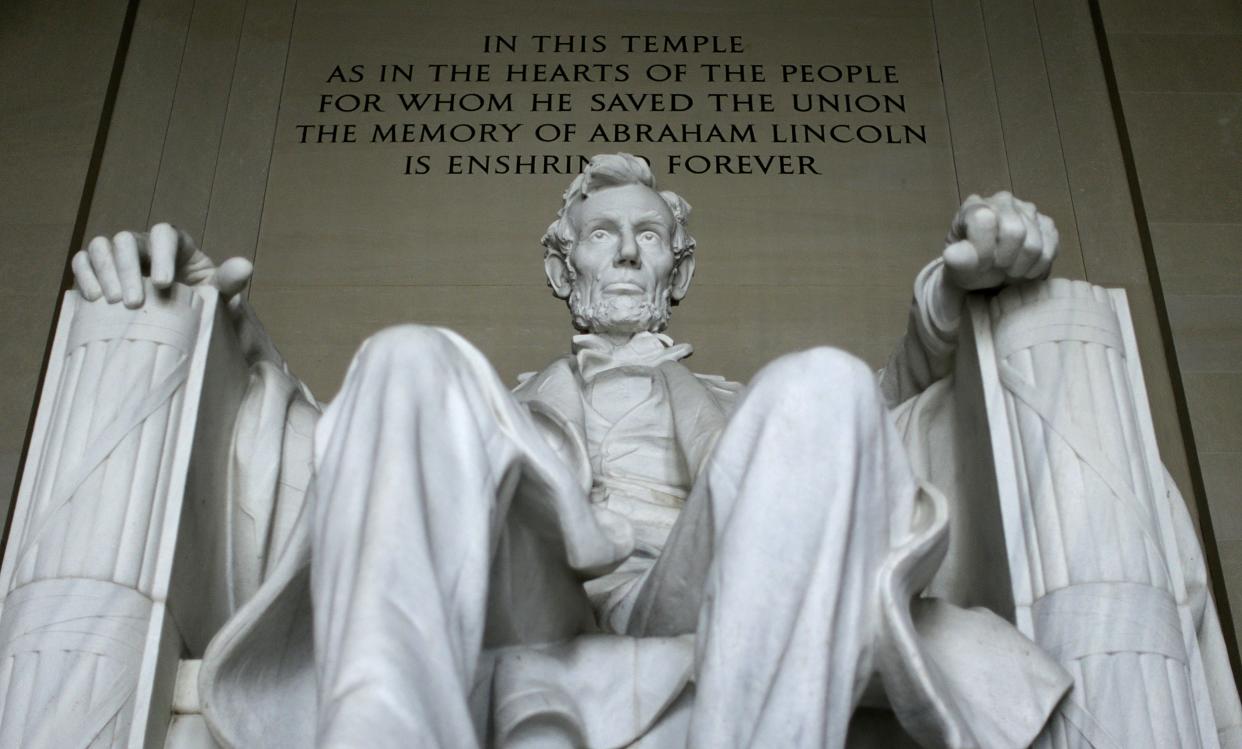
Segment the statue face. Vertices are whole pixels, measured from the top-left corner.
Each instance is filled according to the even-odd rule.
[[[597,191],[572,206],[569,215],[578,237],[567,258],[573,269],[569,302],[576,326],[593,333],[622,334],[662,329],[670,313],[670,299],[674,294],[676,263],[672,248],[675,220],[669,207],[654,190],[640,185],[626,185]]]

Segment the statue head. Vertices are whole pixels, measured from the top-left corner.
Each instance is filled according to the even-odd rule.
[[[613,335],[664,330],[674,305],[686,295],[693,275],[695,242],[686,229],[690,205],[676,193],[656,191],[655,178],[646,162],[629,154],[596,155],[564,193],[562,206],[543,237],[545,271],[554,295],[566,300],[578,331]]]

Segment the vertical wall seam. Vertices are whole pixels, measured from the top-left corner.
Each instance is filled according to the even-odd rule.
[[[1135,160],[1109,47],[1099,0],[1087,0],[1122,158],[1155,309],[1175,400],[1175,406],[1181,428],[1203,543],[1211,589],[1222,624],[1222,631],[1236,684],[1242,674],[1242,669],[1233,617],[1224,580],[1201,468],[1174,339],[1149,227]]]
[[[190,13],[184,30],[181,55],[178,61],[177,77],[169,103],[168,113],[163,130],[159,159],[156,164],[155,175],[152,185],[151,199],[148,205],[147,215],[144,224],[148,226],[151,224],[151,216],[159,190],[159,178],[162,168],[178,92],[181,86],[181,73],[184,68],[184,64],[188,47],[189,36],[194,23],[194,16],[197,9],[197,1],[191,4]]]
[[[0,546],[0,558],[5,551],[24,474],[39,402],[44,388],[53,341],[63,302],[64,292],[72,287],[72,256],[82,247],[114,109],[138,11],[139,0],[129,0],[122,23],[89,160],[62,273],[60,290],[55,301],[41,365],[35,388],[35,399],[30,412],[7,511]]]
[[[983,31],[983,38],[988,60],[988,70],[996,103],[997,116],[1002,149],[1005,160],[1006,181],[1011,192],[1013,188],[1013,176],[1009,158],[1009,152],[1005,130],[1005,118],[1001,101],[1001,94],[996,80],[995,69],[991,47],[990,33],[988,29],[987,14],[984,4],[984,0],[978,0],[977,5],[979,10],[981,23]]]
[[[281,117],[281,113],[288,76],[290,53],[296,21],[296,17],[298,5],[296,0],[292,0],[293,6],[290,14],[289,31],[287,39],[280,89],[278,96],[276,110],[272,124],[272,133],[267,162],[263,193],[260,200],[259,220],[255,233],[253,249],[251,254],[255,275],[257,275],[259,242],[263,229],[266,199],[271,182],[271,169]],[[253,276],[251,282],[244,291],[245,297],[248,301],[253,285]]]
[[[215,196],[214,187],[224,149],[224,139],[228,124],[236,81],[238,64],[243,50],[242,45],[246,30],[246,20],[251,6],[249,0],[243,4],[241,23],[239,23],[233,62],[230,72],[229,87],[225,100],[218,133],[216,158],[213,164],[210,182],[208,187],[207,200],[203,216],[203,230],[199,240],[199,247],[208,247],[208,240],[207,232],[210,224],[208,218],[211,213],[211,208]]]
[[[1078,241],[1078,252],[1080,263],[1086,276],[1087,270],[1087,259],[1070,178],[1068,162],[1066,157],[1060,119],[1048,64],[1046,48],[1043,42],[1044,37],[1039,21],[1039,11],[1035,0],[1031,0],[1031,8],[1036,27],[1036,33],[1040,41],[1040,53],[1048,91],[1049,100],[1057,133],[1057,138],[1064,177],[1065,194],[1069,199],[1071,217],[1074,223],[1074,231]]]
[[[940,32],[936,17],[935,8],[936,0],[929,0],[928,4],[932,25],[933,39],[937,64],[937,69],[940,85],[945,117],[946,130],[950,155],[954,173],[954,181],[956,196],[956,202],[959,206],[962,201],[962,188],[960,174],[958,168],[957,152],[954,146],[953,130],[942,60],[940,38]]]

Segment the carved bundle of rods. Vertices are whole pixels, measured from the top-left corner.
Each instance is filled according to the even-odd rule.
[[[73,315],[62,349],[54,351],[40,407],[44,428],[36,431],[23,488],[5,560],[5,596],[0,623],[0,747],[96,747],[124,746],[128,739],[134,688],[148,632],[154,571],[172,471],[169,458],[179,438],[186,372],[196,336],[201,299],[180,288],[171,299],[150,300],[140,311],[71,296]]]
[[[1075,685],[1061,712],[1035,745],[1048,749],[1113,745],[1130,749],[1214,746],[1215,732],[1204,738],[1195,698],[1197,650],[1187,636],[1186,594],[1175,541],[1171,535],[1163,472],[1150,464],[1153,451],[1145,438],[1137,396],[1114,303],[1108,291],[1084,282],[1058,280],[1008,289],[990,301],[996,351],[1013,447],[1027,559],[1012,571],[1030,591],[1029,607],[1018,623],[1066,667]]]

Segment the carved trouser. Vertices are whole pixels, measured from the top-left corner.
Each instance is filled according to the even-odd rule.
[[[562,640],[584,630],[586,603],[578,581],[626,552],[597,521],[568,470],[561,468],[524,410],[504,390],[480,354],[454,334],[406,326],[383,332],[365,345],[317,430],[312,577],[321,746],[460,746],[478,731],[468,703],[483,646]],[[669,608],[667,590],[701,591],[702,605],[691,608],[697,639],[691,746],[839,746],[871,669],[877,570],[911,514],[917,486],[869,372],[862,363],[838,352],[822,349],[782,358],[762,371],[732,418],[646,586],[639,627],[671,634],[686,622],[686,602]]]

